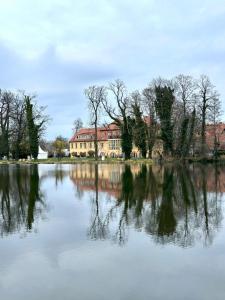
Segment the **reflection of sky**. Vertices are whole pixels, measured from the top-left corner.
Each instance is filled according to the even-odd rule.
[[[48,136],[53,137],[59,134],[70,136],[73,119],[80,116],[87,122],[86,104],[83,93],[83,88],[93,84],[106,84],[114,78],[120,78],[126,82],[131,90],[144,87],[152,78],[160,75],[164,77],[172,77],[180,73],[189,73],[196,76],[202,73],[207,73],[218,88],[223,100],[225,94],[224,83],[225,44],[224,40],[225,28],[225,1],[199,0],[180,1],[176,0],[167,1],[163,0],[141,0],[137,1],[103,0],[94,1],[88,0],[77,1],[69,0],[40,0],[36,1],[22,0],[1,0],[0,5],[0,67],[5,71],[0,73],[1,88],[14,89],[24,89],[38,94],[40,103],[48,106],[48,111],[53,119],[48,131]]]
[[[131,300],[144,299],[220,299],[224,299],[225,251],[224,226],[217,234],[211,247],[203,247],[201,243],[194,246],[196,247],[184,249],[170,244],[164,246],[156,245],[151,237],[142,232],[129,229],[129,238],[126,244],[121,247],[110,241],[91,241],[87,239],[87,230],[89,225],[91,209],[91,198],[94,194],[87,191],[81,199],[75,198],[75,189],[68,176],[56,189],[54,177],[50,177],[42,181],[41,189],[45,191],[46,199],[50,209],[47,215],[47,220],[38,220],[38,233],[30,233],[24,238],[20,238],[20,234],[14,234],[0,240],[0,282],[1,298],[5,300],[17,299],[22,300],[76,299],[83,300],[127,299]],[[43,176],[48,167],[40,167]],[[105,194],[101,194],[99,201],[104,201]],[[62,167],[67,170],[68,166]]]

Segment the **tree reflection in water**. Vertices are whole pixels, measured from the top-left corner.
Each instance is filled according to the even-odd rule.
[[[40,186],[38,170],[38,165],[33,165],[31,166],[1,166],[0,173],[0,197],[1,213],[0,220],[0,234],[3,236],[11,233],[20,231],[23,228],[30,231],[32,229],[34,221],[41,216],[43,217],[43,213],[46,209],[46,205],[44,201],[44,195],[40,190]]]
[[[116,185],[112,180],[108,169],[108,176],[98,176],[103,173],[98,171],[98,165],[95,165],[94,173],[90,172],[90,178],[93,178],[93,182],[89,180],[87,174],[85,183],[83,189],[93,190],[91,222],[88,234],[91,239],[111,239],[121,245],[127,241],[129,228],[131,226],[152,236],[155,242],[162,244],[172,243],[184,247],[193,246],[196,241],[202,241],[204,245],[210,245],[213,241],[215,235],[220,226],[222,219],[222,198],[223,192],[221,182],[224,171],[224,167],[215,165],[194,165],[183,165],[153,166],[141,165],[138,171],[129,165],[125,165],[121,173],[121,166],[118,170],[118,181]],[[112,194],[112,191],[108,189],[111,183],[116,188],[113,196],[105,208],[103,199],[99,200],[99,191]],[[81,169],[79,174],[83,174]],[[115,174],[115,167],[113,171]]]
[[[89,228],[88,235],[89,235],[91,239],[105,239],[107,236],[107,227],[101,215],[99,200],[99,196],[98,183],[99,180],[98,175],[99,174],[98,169],[98,164],[95,164],[94,167],[94,178],[95,194],[92,200],[92,217],[90,229]]]
[[[112,164],[85,164],[70,167],[70,176],[77,188],[76,197],[82,197],[85,191],[91,192],[91,217],[87,235],[91,239],[110,239],[121,245],[127,241],[130,226],[149,235],[157,243],[163,244],[172,243],[184,247],[192,246],[197,241],[201,241],[205,245],[210,245],[213,241],[216,233],[221,226],[222,216],[222,200],[225,189],[225,167],[217,165],[203,165],[199,164],[185,165],[169,165],[161,166]],[[69,174],[67,169],[60,167],[47,169],[40,177],[37,164],[30,166],[1,166],[0,173],[0,235],[5,235],[23,230],[35,230],[34,225],[39,218],[44,218],[47,207],[44,195],[41,189],[41,182],[46,178],[54,178],[56,186]]]

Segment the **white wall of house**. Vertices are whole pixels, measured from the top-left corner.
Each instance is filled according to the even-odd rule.
[[[45,152],[44,149],[43,151],[39,145],[39,148],[38,159],[47,159],[48,157],[48,152]]]

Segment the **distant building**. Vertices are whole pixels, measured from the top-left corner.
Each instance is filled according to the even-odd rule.
[[[65,157],[69,157],[70,155],[70,153],[69,149],[65,148],[66,149],[62,149],[62,152]]]
[[[206,127],[206,143],[209,151],[213,151],[214,149],[215,141],[217,144],[217,149],[225,151],[225,123],[222,123],[222,122],[215,125],[211,124],[207,124]]]
[[[41,159],[47,159],[48,157],[48,152],[44,151],[39,145],[39,148],[38,157],[36,158]]]
[[[108,157],[122,157],[123,153],[121,147],[121,134],[120,129],[114,122],[103,127],[99,127],[97,131],[98,149],[98,155]],[[94,146],[95,132],[94,128],[81,128],[78,132],[74,134],[74,135],[69,142],[70,148],[70,156],[86,157],[94,155]],[[162,152],[162,145],[161,141],[157,140],[156,144],[153,150],[153,157],[158,157]],[[139,157],[140,153],[137,147],[133,146],[132,153],[132,157]]]

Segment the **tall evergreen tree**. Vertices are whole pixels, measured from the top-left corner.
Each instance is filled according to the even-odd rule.
[[[133,122],[129,115],[128,116],[124,118],[122,123],[119,124],[121,131],[121,147],[126,159],[130,159],[132,150],[133,142],[132,128]]]
[[[133,114],[135,119],[134,121],[133,136],[134,142],[136,146],[139,150],[140,151],[143,158],[146,158],[147,149],[146,145],[147,131],[147,127],[145,122],[144,122],[142,114],[139,103],[136,100],[132,105]]]
[[[39,126],[35,124],[34,119],[33,104],[31,103],[31,99],[32,100],[30,96],[25,96],[26,110],[27,125],[29,141],[30,153],[34,159],[37,159],[38,155],[39,138],[38,133],[38,128]]]
[[[177,149],[176,151],[178,156],[183,158],[186,151],[186,147],[188,135],[188,130],[189,122],[190,120],[188,116],[186,117],[184,117],[181,123],[180,128],[180,133],[178,141]]]
[[[164,145],[164,151],[166,155],[171,154],[173,154],[173,135],[172,114],[172,109],[175,98],[174,95],[174,91],[171,87],[167,86],[161,87],[163,86],[155,86],[156,99],[155,100],[155,106],[157,114],[160,120],[161,126],[161,137],[163,141]]]
[[[148,150],[149,158],[152,158],[152,154],[153,148],[155,144],[157,136],[158,125],[157,124],[156,118],[155,101],[155,90],[153,85],[151,84],[142,91],[143,97],[143,101],[145,112],[146,112],[149,119],[146,125],[147,129],[147,146]]]

